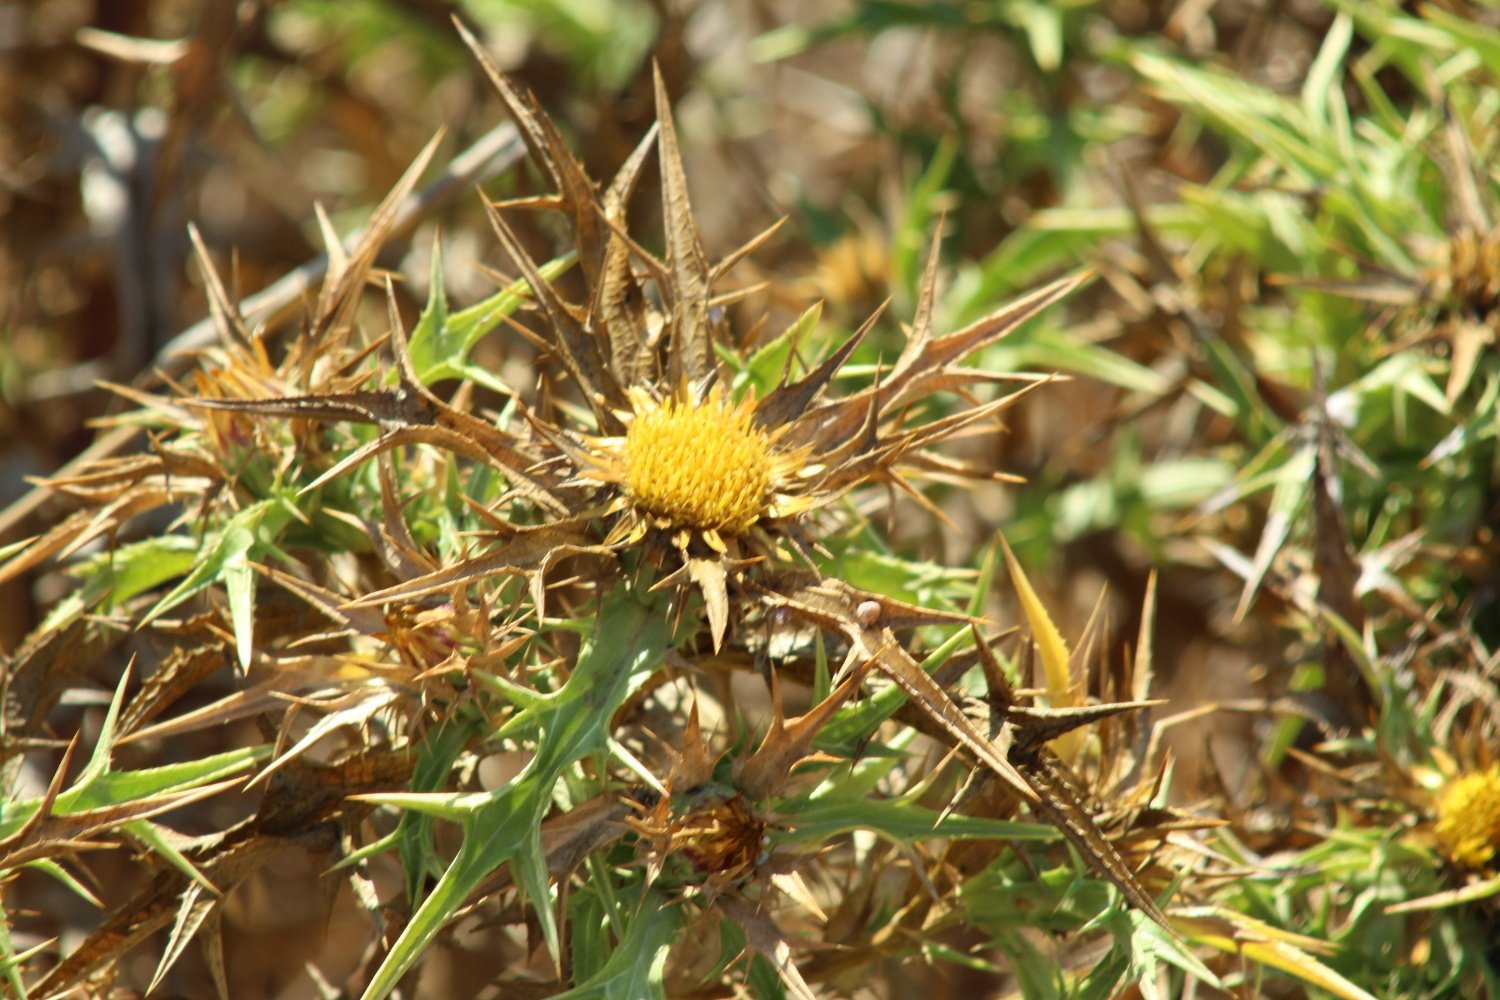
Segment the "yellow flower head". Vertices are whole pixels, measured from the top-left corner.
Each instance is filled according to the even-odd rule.
[[[769,436],[755,424],[752,407],[732,404],[716,394],[698,404],[641,400],[626,433],[622,450],[622,480],[627,496],[638,510],[676,526],[737,534],[745,531],[764,514],[772,485],[772,457]]]
[[[1471,868],[1485,868],[1491,865],[1500,846],[1500,766],[1493,766],[1485,771],[1468,774],[1451,781],[1439,794],[1435,832],[1442,853],[1453,862]]]

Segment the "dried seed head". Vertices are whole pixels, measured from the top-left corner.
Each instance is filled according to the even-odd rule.
[[[727,800],[688,814],[672,830],[672,846],[686,854],[700,872],[738,875],[757,863],[764,849],[766,824],[750,808],[741,795],[735,795]]]
[[[730,404],[717,395],[697,404],[675,402],[649,403],[637,410],[626,435],[623,448],[624,484],[628,497],[639,510],[681,527],[738,533],[747,529],[764,514],[772,483],[772,456],[769,438],[753,421],[753,411],[747,406]]]
[[[1465,228],[1451,238],[1445,278],[1454,296],[1466,307],[1482,318],[1500,308],[1500,229],[1481,235]]]
[[[1500,845],[1500,765],[1481,772],[1468,774],[1450,782],[1440,794],[1437,809],[1436,836],[1443,854],[1450,860],[1466,867],[1478,869],[1488,867],[1494,860]]]

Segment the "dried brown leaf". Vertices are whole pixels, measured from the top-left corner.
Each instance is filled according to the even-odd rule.
[[[430,594],[470,585],[500,574],[528,575],[546,558],[561,550],[570,553],[606,553],[607,548],[589,543],[588,521],[575,519],[518,529],[494,551],[455,563],[423,576],[365,595],[347,603],[344,607],[357,608],[398,601],[407,601]]]
[[[784,934],[770,917],[747,902],[731,896],[724,896],[717,905],[744,931],[747,949],[763,956],[776,970],[787,990],[787,995],[798,1000],[817,1000],[817,996],[806,981],[792,959],[790,944]]]
[[[736,786],[753,800],[777,795],[786,784],[794,767],[807,758],[813,740],[834,714],[861,686],[871,663],[867,662],[850,671],[840,684],[807,713],[789,722],[784,718],[779,678],[772,672],[772,693],[773,715],[760,745],[750,757],[738,763],[735,770]]]
[[[957,746],[963,747],[1025,802],[1034,803],[1038,796],[1000,749],[978,728],[897,641],[883,618],[889,605],[910,609],[910,613],[897,621],[942,620],[952,622],[957,617],[893,602],[879,595],[859,591],[839,581],[827,581],[816,586],[799,589],[793,595],[766,594],[768,601],[831,631],[839,632],[848,640],[860,661],[869,661],[904,690],[913,703]],[[974,621],[964,615],[959,619],[966,623]]]
[[[343,264],[332,258],[315,306],[310,336],[306,342],[316,344],[319,352],[326,351],[331,344],[341,342],[352,322],[353,312],[369,279],[376,256],[384,245],[406,201],[435,154],[443,135],[440,130],[420,152],[396,184],[377,207]],[[306,352],[302,357],[291,359],[300,362],[304,383],[316,357]],[[330,255],[342,251],[342,243],[335,237],[328,247]]]
[[[692,209],[669,101],[659,67],[653,66],[658,133],[658,158],[662,181],[662,208],[667,248],[666,262],[670,275],[670,347],[668,375],[674,386],[690,384],[701,388],[716,374],[709,317],[710,273]]]

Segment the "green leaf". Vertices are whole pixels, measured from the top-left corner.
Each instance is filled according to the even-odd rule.
[[[470,362],[468,356],[478,341],[530,298],[529,285],[521,279],[469,308],[450,313],[443,281],[441,241],[435,236],[431,261],[429,298],[409,340],[409,353],[418,379],[426,385],[445,379],[467,379],[507,396],[511,395],[511,389],[489,371]],[[564,273],[576,260],[575,252],[542,264],[539,271],[549,282]]]
[[[1015,347],[1022,363],[1014,367],[1035,365],[1046,370],[1087,376],[1130,391],[1158,395],[1163,394],[1169,387],[1169,381],[1157,372],[1104,347],[1081,340],[1050,327],[1036,326]],[[1012,346],[1002,341],[1003,348]]]
[[[1296,977],[1344,1000],[1373,1000],[1372,995],[1321,962],[1303,949],[1322,943],[1278,929],[1232,909],[1220,907],[1199,907],[1183,914],[1175,923],[1191,942],[1212,947]]]
[[[1428,3],[1420,9],[1427,26],[1448,35],[1448,45],[1452,51],[1476,55],[1492,77],[1500,77],[1500,33],[1492,26],[1442,9]]]
[[[419,747],[410,784],[411,791],[418,793],[436,792],[446,787],[454,765],[468,743],[478,732],[480,723],[476,713],[464,713],[448,717],[425,734]],[[408,900],[415,904],[419,898],[420,888],[427,876],[437,877],[442,870],[434,850],[434,825],[430,815],[411,810],[403,813],[395,832],[398,841]]]
[[[1242,620],[1274,559],[1290,535],[1309,499],[1316,458],[1316,447],[1306,443],[1296,451],[1280,471],[1265,522],[1235,616],[1236,620]]]
[[[80,782],[58,795],[51,810],[54,815],[65,816],[132,802],[168,793],[185,791],[247,771],[269,756],[269,748],[253,747],[229,751],[201,759],[141,770],[100,773]],[[0,840],[15,834],[33,817],[42,804],[40,797],[0,803]]]
[[[1218,990],[1225,989],[1212,971],[1177,938],[1143,913],[1131,909],[1124,915],[1130,924],[1130,936],[1131,966],[1137,982],[1144,984],[1156,980],[1155,968],[1159,960],[1176,967]]]
[[[122,672],[88,761],[74,783],[73,795],[86,789],[108,772],[109,764],[115,741],[115,732],[126,689],[130,679],[133,663]],[[63,800],[60,794],[58,801]]]
[[[169,838],[162,833],[163,827],[148,820],[134,820],[124,825],[121,830],[138,841],[164,859],[176,869],[211,893],[217,893],[218,889],[204,876]]]
[[[1030,51],[1039,69],[1047,73],[1055,72],[1061,66],[1064,44],[1062,11],[1057,2],[1016,2],[1011,5],[1010,16],[1025,34]]]
[[[48,857],[26,863],[23,867],[41,872],[51,877],[96,908],[103,909],[105,904],[60,864]]]
[[[1198,115],[1247,147],[1262,151],[1301,178],[1328,181],[1340,176],[1339,162],[1332,149],[1311,139],[1307,116],[1301,105],[1272,92],[1246,83],[1243,79],[1218,70],[1189,65],[1161,55],[1137,44],[1126,48],[1126,61],[1141,77],[1154,84],[1161,97]]]
[[[1346,13],[1336,16],[1326,35],[1317,57],[1309,68],[1301,93],[1302,102],[1309,121],[1318,132],[1326,134],[1330,131],[1335,119],[1340,117],[1347,123],[1348,109],[1344,104],[1340,85],[1344,61],[1353,37],[1353,21]]]
[[[1134,236],[1140,223],[1128,209],[1087,207],[1044,208],[1031,215],[1022,227],[1007,236],[975,266],[960,271],[947,296],[952,304],[947,312],[950,322],[961,326],[991,311],[998,301],[1021,290],[1048,273],[1075,267],[1108,238]],[[1193,235],[1201,229],[1197,214],[1188,206],[1173,204],[1146,207],[1145,220],[1154,232],[1165,235]]]
[[[479,792],[391,792],[387,793],[370,793],[359,796],[361,801],[402,809],[406,812],[458,822],[465,820],[481,805],[490,799],[489,793]]]
[[[254,617],[255,575],[245,551],[231,553],[222,566],[222,574],[236,645],[237,658],[242,670],[248,670],[254,651]]]
[[[1001,928],[995,935],[996,943],[1012,961],[1015,974],[1021,987],[1021,995],[1030,1000],[1061,1000],[1066,996],[1062,970],[1053,954],[1045,954],[1030,942],[1025,935],[1012,928]]]
[[[430,383],[428,373],[438,366],[452,364],[452,356],[461,350],[461,344],[452,343],[447,326],[449,313],[445,284],[441,232],[434,232],[429,268],[429,296],[416,326],[411,330],[408,340],[408,349],[414,371],[424,384]]]
[[[28,951],[20,954],[16,953],[10,930],[10,921],[3,908],[0,908],[0,972],[9,988],[10,995],[21,1000],[25,1000],[29,996],[20,970],[29,957],[52,946],[52,942],[41,942]]]
[[[142,540],[94,556],[72,571],[82,581],[87,603],[92,604],[104,598],[111,607],[121,605],[138,595],[189,572],[196,560],[201,547],[197,540],[186,535],[170,534]]]
[[[1120,985],[1130,971],[1131,951],[1129,945],[1122,946],[1118,943],[1107,955],[1089,971],[1077,985],[1075,1000],[1110,1000],[1118,995]]]
[[[781,383],[797,345],[806,343],[811,334],[816,331],[821,320],[823,304],[820,300],[809,307],[777,337],[756,351],[745,365],[743,375],[744,381],[754,392],[757,398],[763,398]]]
[[[1222,459],[1197,457],[1156,462],[1142,470],[1139,485],[1142,500],[1150,507],[1165,510],[1179,510],[1196,504],[1226,487],[1233,479],[1235,468],[1233,464]]]
[[[790,829],[785,836],[788,841],[822,843],[837,835],[859,830],[870,830],[904,843],[936,837],[959,839],[1002,839],[1020,841],[1055,841],[1059,835],[1048,825],[943,813],[900,799],[836,799],[792,800],[778,804],[776,811]]]
[[[879,725],[889,718],[906,701],[906,693],[897,685],[890,685],[852,705],[841,708],[820,732],[814,743],[817,748],[836,753],[844,752],[853,756],[853,748],[862,745]],[[969,630],[958,630],[928,655],[921,665],[922,669],[930,674],[959,649],[973,641]],[[877,756],[887,752],[884,747],[869,745],[862,748],[863,755]]]
[[[473,806],[462,821],[463,838],[459,851],[399,937],[364,993],[365,1000],[385,997],[483,880],[506,864],[516,865],[517,880],[529,888],[539,924],[554,956],[561,950],[539,837],[540,823],[552,805],[554,785],[567,769],[586,756],[607,752],[610,720],[617,709],[660,667],[669,634],[667,618],[660,609],[643,606],[630,594],[616,593],[605,599],[593,635],[562,688],[544,701],[524,708],[505,730],[514,738],[535,739],[535,755],[511,782],[487,795],[474,796],[466,803]]]
[[[911,189],[903,218],[893,241],[891,261],[897,287],[911,303],[915,301],[923,262],[924,252],[930,241],[937,209],[937,197],[947,183],[957,158],[959,144],[956,137],[950,134],[943,137],[926,168]]]
[[[289,501],[276,496],[258,502],[240,511],[227,520],[219,532],[205,540],[206,551],[200,553],[187,577],[157,603],[143,618],[141,624],[147,624],[206,587],[225,580],[245,558],[269,550],[286,526],[298,513],[296,507]]]
[[[648,891],[630,922],[627,933],[617,944],[602,968],[576,988],[558,995],[557,1000],[642,1000],[665,997],[664,977],[666,962],[677,935],[685,921],[680,903],[670,902],[660,892]]]
[[[840,578],[852,586],[908,602],[944,604],[943,596],[969,595],[974,579],[973,571],[932,562],[906,559],[866,548],[857,539],[855,544],[837,553],[837,572]]]

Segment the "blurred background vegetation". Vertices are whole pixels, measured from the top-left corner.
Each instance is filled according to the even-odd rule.
[[[1158,574],[1153,660],[1176,761],[1173,798],[1229,820],[1207,848],[1251,874],[1214,890],[1217,904],[1330,944],[1323,961],[1375,996],[1498,995],[1494,874],[1445,861],[1431,830],[1444,786],[1500,757],[1500,333],[1500,12],[1456,0],[1401,5],[1374,0],[858,0],[813,4],[767,0],[207,0],[53,0],[0,6],[0,499],[8,544],[59,518],[60,501],[31,494],[25,477],[53,473],[91,441],[89,422],[122,406],[96,383],[141,381],[209,307],[185,227],[191,221],[240,298],[322,254],[317,205],[341,234],[357,228],[438,128],[443,165],[504,117],[449,20],[472,24],[502,68],[535,93],[594,177],[609,177],[652,124],[652,62],[673,99],[696,210],[710,255],[722,255],[782,217],[788,222],[747,264],[746,284],[765,282],[733,307],[779,331],[818,298],[829,329],[853,329],[887,297],[909,318],[928,245],[942,228],[939,330],[955,329],[1037,281],[1090,264],[1101,281],[976,359],[985,368],[1067,374],[1006,414],[1006,431],[967,441],[964,457],[1027,480],[939,493],[946,526],[898,504],[891,527],[902,550],[947,566],[970,566],[1001,527],[1066,636],[1076,636],[1103,597],[1102,676],[1131,659],[1150,574]],[[365,944],[347,899],[330,919],[303,886],[313,875],[290,861],[227,914],[233,996],[314,996],[304,961],[337,981]],[[477,199],[463,191],[382,255],[409,317],[426,301],[433,231],[442,227],[447,295],[466,306],[493,291],[489,269],[508,271]],[[952,995],[1019,987],[1003,973],[900,967],[849,990],[859,996]],[[47,566],[10,582],[0,603],[0,650],[13,651],[72,582]],[[55,935],[72,942],[95,918],[62,890],[36,883],[6,911],[41,914],[23,947]],[[494,972],[479,935],[445,945],[442,995],[475,995]],[[1248,965],[1216,995],[1321,996],[1318,985]],[[536,358],[521,338],[492,336],[473,358],[515,382]],[[519,164],[484,182],[491,197],[539,192],[538,176]],[[552,256],[547,218],[517,220],[538,260]],[[99,705],[84,696],[58,710],[54,730],[77,729]],[[891,359],[901,343],[889,322],[863,360]],[[129,859],[104,858],[95,875],[129,880]],[[987,614],[1008,625],[1020,614],[997,592]],[[101,663],[93,692],[113,690],[119,674]],[[636,237],[658,244],[647,212]]]

